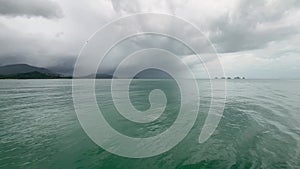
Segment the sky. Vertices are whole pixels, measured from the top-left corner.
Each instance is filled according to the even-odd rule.
[[[244,76],[248,78],[300,78],[300,1],[294,0],[214,0],[207,1],[197,0],[155,0],[143,1],[134,0],[128,1],[116,0],[5,0],[0,0],[0,65],[23,63],[54,69],[62,73],[70,73],[81,48],[92,34],[104,25],[116,19],[137,13],[148,12],[170,14],[184,19],[196,25],[211,42],[216,50],[223,67],[226,76]],[[156,46],[162,47],[184,58],[190,58],[193,54],[188,51],[177,42],[164,37],[148,36],[132,38],[117,47],[107,57],[107,71],[113,70],[119,57],[138,49]],[[160,28],[162,24],[167,32],[185,31],[173,25],[165,25],[158,19],[155,23],[149,26]],[[137,21],[136,25],[150,25],[145,21]],[[118,32],[110,33],[117,36]],[[125,28],[130,26],[124,24]]]

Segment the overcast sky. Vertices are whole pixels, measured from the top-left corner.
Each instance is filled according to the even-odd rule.
[[[71,69],[82,46],[95,31],[105,24],[122,16],[143,12],[157,12],[170,14],[181,17],[197,25],[213,44],[219,54],[226,76],[245,76],[251,78],[300,78],[300,1],[296,0],[250,0],[246,1],[226,0],[184,0],[180,1],[158,0],[141,1],[135,0],[128,1],[115,0],[0,0],[0,65],[19,63],[25,63],[38,66],[51,67],[67,72]],[[172,48],[177,55],[191,55],[185,50],[178,47],[177,43],[151,37],[147,42],[142,40],[137,43],[128,43],[132,49],[136,46],[149,46],[152,41],[168,49]],[[123,53],[125,48],[118,47],[114,52]],[[176,29],[173,24],[169,31]],[[109,61],[113,65],[113,58]]]

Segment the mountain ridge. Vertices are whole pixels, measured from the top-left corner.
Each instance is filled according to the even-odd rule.
[[[46,74],[57,74],[45,68],[33,66],[26,64],[10,64],[12,65],[8,65],[0,66],[0,75],[10,75],[26,73],[34,72],[38,72]]]
[[[12,65],[8,65],[0,66],[0,79],[52,79],[67,78],[71,78],[69,77],[65,77],[57,73],[55,73],[45,68],[33,66],[26,64],[10,64]]]

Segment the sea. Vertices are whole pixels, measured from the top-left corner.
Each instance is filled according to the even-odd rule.
[[[217,127],[208,140],[203,143],[199,143],[199,136],[208,113],[211,98],[209,84],[209,80],[198,80],[200,97],[199,112],[191,129],[181,141],[169,150],[154,156],[142,158],[133,158],[121,156],[110,152],[95,143],[86,133],[77,117],[72,96],[72,79],[53,79],[51,80],[0,80],[0,168],[6,169],[25,168],[48,168],[59,169],[78,168],[128,169],[209,169],[213,168],[220,169],[254,169],[258,168],[271,169],[300,169],[300,80],[268,80],[234,79],[226,81],[226,99],[224,111]],[[172,126],[178,115],[181,103],[180,90],[175,81],[159,79],[134,79],[129,87],[130,99],[135,108],[141,111],[145,111],[151,107],[149,100],[149,93],[154,89],[159,89],[165,93],[167,101],[164,111],[154,122],[144,123],[132,122],[120,115],[114,105],[111,93],[111,79],[96,79],[95,84],[95,96],[105,118],[116,131],[131,137],[145,138],[160,134]],[[118,103],[122,102],[124,98],[120,97]],[[177,132],[178,136],[182,131],[178,128]],[[118,144],[111,149],[119,149]],[[75,79],[82,82],[86,79]],[[159,140],[158,144],[163,142],[166,140]],[[122,79],[118,79],[122,85]],[[186,100],[183,104],[190,102]]]

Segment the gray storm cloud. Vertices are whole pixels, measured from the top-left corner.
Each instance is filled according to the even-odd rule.
[[[209,27],[211,31],[210,38],[216,45],[219,52],[234,52],[257,49],[264,48],[272,41],[280,41],[288,38],[300,32],[299,25],[299,16],[295,15],[295,11],[299,11],[300,1],[275,1],[271,3],[273,1],[266,1],[258,0],[246,1],[244,0],[239,2],[236,8],[231,12],[225,13],[224,15],[213,21]]]
[[[62,10],[61,10],[59,5],[57,3],[50,0],[0,0],[0,15],[13,16],[22,16],[31,17],[38,16],[48,18],[59,18],[63,16]]]
[[[208,37],[216,48],[228,74],[233,75],[239,74],[253,76],[258,71],[265,71],[265,76],[276,77],[283,71],[291,76],[298,77],[300,68],[299,62],[300,24],[300,3],[296,0],[248,0],[198,1],[194,0],[184,1],[177,0],[173,1],[156,0],[150,1],[124,1],[120,0],[102,1],[66,0],[62,1],[54,0],[0,0],[0,65],[19,63],[27,63],[39,66],[50,67],[63,71],[72,71],[72,67],[81,48],[86,41],[95,31],[108,22],[120,17],[142,12],[154,12],[172,14],[186,19],[199,27],[204,34]],[[107,70],[111,71],[116,66],[118,59],[135,50],[150,47],[160,47],[180,55],[188,61],[193,58],[192,53],[171,39],[163,37],[145,37],[132,38],[113,50],[106,59]],[[189,38],[194,38],[187,30],[181,30],[175,25],[160,22],[159,18],[154,22],[141,20],[134,24],[141,27],[141,31],[148,26],[175,32],[186,31]],[[130,29],[130,25],[120,25],[120,29]],[[205,53],[205,45],[195,38],[195,43],[202,45]],[[117,35],[119,32],[112,32],[111,36]],[[139,61],[131,64],[136,65]]]

